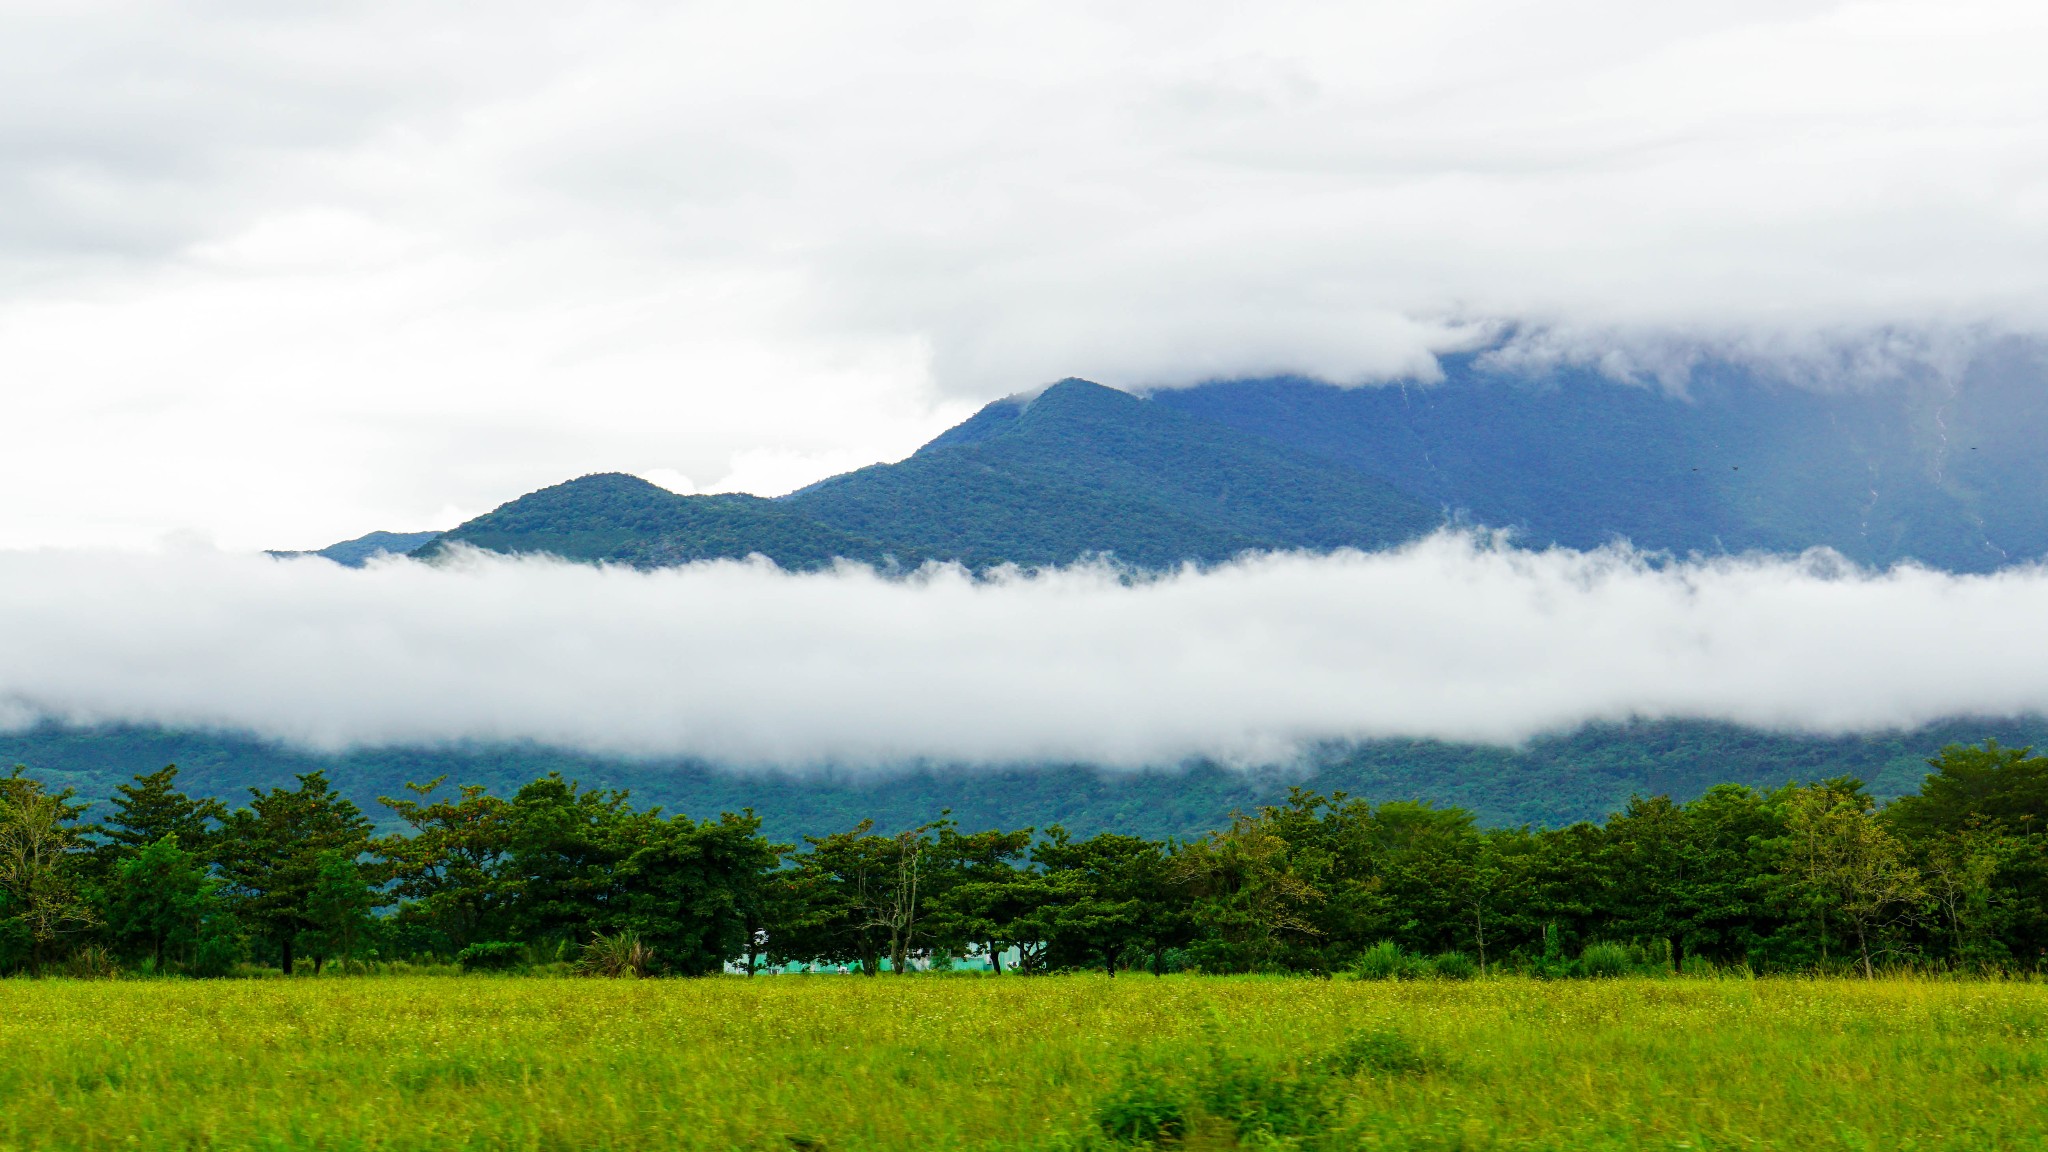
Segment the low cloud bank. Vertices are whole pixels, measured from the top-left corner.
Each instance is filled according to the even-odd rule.
[[[1135,583],[1097,566],[978,582],[953,569],[893,581],[863,569],[795,576],[761,564],[715,563],[650,573],[472,554],[441,569],[399,560],[352,572],[323,561],[215,553],[0,552],[0,721],[142,722],[241,729],[312,746],[528,740],[608,754],[698,756],[737,766],[877,766],[919,761],[1078,761],[1129,768],[1207,756],[1241,764],[1283,762],[1314,741],[1397,736],[1505,743],[1599,719],[1695,717],[1822,734],[1915,725],[1951,715],[2048,712],[2048,569],[1963,577],[1915,569],[1863,574],[1824,557],[1655,564],[1629,551],[1525,553],[1449,532],[1394,553],[1271,556]]]

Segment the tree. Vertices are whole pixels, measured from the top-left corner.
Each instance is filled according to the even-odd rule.
[[[823,837],[804,837],[811,850],[796,856],[796,867],[787,879],[791,901],[802,910],[780,927],[770,950],[777,958],[859,963],[864,974],[876,975],[885,953],[899,973],[907,968],[908,957],[920,937],[932,830],[945,826],[942,821],[888,836],[873,833],[873,821],[863,821],[852,830]]]
[[[693,821],[686,816],[635,822],[640,840],[616,869],[620,909],[612,927],[630,930],[651,948],[659,968],[678,975],[705,975],[720,972],[729,958],[746,955],[749,967],[763,910],[763,877],[777,867],[788,846],[771,844],[759,834],[760,822],[750,811],[743,814],[724,813],[718,820]]]
[[[214,798],[193,799],[175,788],[179,769],[174,763],[152,773],[136,775],[132,784],[118,785],[112,800],[112,815],[94,830],[111,849],[112,859],[121,859],[173,835],[181,850],[206,859],[216,824],[227,817],[226,806]]]
[[[941,829],[934,853],[938,866],[935,873],[940,880],[927,899],[927,926],[934,939],[965,951],[974,946],[982,947],[996,973],[1002,972],[1002,953],[1016,942],[1013,928],[1031,903],[1024,896],[1038,877],[1015,866],[1031,845],[1032,829],[1005,831],[993,830],[963,835],[951,827]]]
[[[331,957],[345,964],[360,957],[364,943],[374,928],[374,911],[380,902],[355,854],[339,848],[321,852],[316,859],[314,882],[304,904],[305,929],[299,936],[299,944],[314,956],[316,976]]]
[[[175,833],[167,834],[131,853],[115,865],[107,889],[106,922],[117,949],[129,957],[147,955],[157,972],[164,972],[173,957],[189,962],[209,933],[224,933],[224,909],[218,896],[219,882],[209,876],[205,864],[196,855],[184,849]]]
[[[0,902],[0,921],[16,924],[30,942],[30,967],[41,967],[50,946],[65,936],[93,927],[98,920],[78,888],[75,872],[83,841],[76,823],[86,806],[73,803],[73,789],[52,793],[23,775],[24,767],[17,765],[9,776],[0,779]]]
[[[433,798],[446,777],[423,784],[407,783],[406,788],[415,798],[380,797],[380,802],[399,816],[411,830],[411,835],[396,834],[377,840],[374,846],[393,882],[392,894],[399,899],[398,921],[422,930],[440,953],[448,957],[506,930],[514,885],[503,875],[512,847],[511,807],[504,800],[487,795],[483,786],[461,786],[457,799]]]
[[[1314,916],[1324,895],[1294,872],[1288,858],[1288,844],[1270,827],[1270,819],[1237,814],[1229,829],[1194,840],[1173,856],[1170,875],[1194,897],[1192,916],[1204,933],[1194,946],[1205,968],[1236,971],[1260,970],[1275,965],[1288,938],[1319,935]]]
[[[1961,830],[1972,824],[2012,834],[2048,833],[2048,757],[2032,756],[2032,747],[2002,748],[1996,740],[1987,740],[1982,747],[1950,744],[1927,763],[1937,771],[1926,775],[1918,794],[1899,798],[1886,810],[1887,821],[1905,835],[1920,837]]]
[[[1162,970],[1165,950],[1187,942],[1189,925],[1182,888],[1161,843],[1105,832],[1084,841],[1073,841],[1064,828],[1055,825],[1031,854],[1059,899],[1046,902],[1050,915],[1041,917],[1049,943],[1049,959],[1055,966],[1098,964],[1113,977],[1120,963],[1135,955],[1150,958],[1156,974]]]
[[[1924,900],[1928,892],[1917,870],[1911,865],[1905,845],[1873,816],[1874,805],[1859,781],[1842,777],[1804,788],[1790,787],[1782,794],[1786,815],[1784,870],[1802,906],[1816,919],[1824,959],[1831,915],[1854,941],[1865,978],[1874,978],[1873,951],[1881,936]]]
[[[294,972],[295,950],[301,933],[323,930],[312,903],[316,890],[331,900],[335,893],[323,886],[336,881],[332,862],[337,856],[352,862],[368,850],[371,826],[356,806],[334,791],[321,771],[298,775],[298,789],[251,790],[250,806],[230,813],[219,838],[220,867],[242,918],[273,944],[285,975]],[[355,877],[367,891],[373,878],[359,869]]]
[[[586,941],[598,931],[608,931],[624,912],[614,871],[644,838],[643,830],[629,826],[654,818],[631,810],[627,791],[586,790],[555,772],[521,787],[506,810],[508,857],[497,869],[507,898],[506,927],[515,940]]]

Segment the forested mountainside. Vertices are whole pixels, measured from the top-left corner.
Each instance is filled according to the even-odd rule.
[[[904,460],[836,476],[785,497],[679,496],[626,475],[589,476],[530,494],[446,533],[421,551],[428,556],[457,540],[488,549],[657,566],[760,553],[791,569],[817,568],[838,557],[872,563],[1056,564],[1103,552],[1143,568],[1222,560],[1251,549],[1386,548],[1448,522],[1515,529],[1520,543],[1591,548],[1623,538],[1644,549],[1714,555],[1830,548],[1875,567],[1910,560],[1954,571],[1984,571],[2048,554],[2048,372],[2028,353],[1987,356],[1950,382],[1889,383],[1830,391],[1771,383],[1725,365],[1698,368],[1683,394],[1576,370],[1517,377],[1486,370],[1478,357],[1449,358],[1441,383],[1339,388],[1296,379],[1225,382],[1139,397],[1072,379],[1032,397],[997,401]],[[381,532],[322,551],[345,564],[407,541]]]
[[[1232,427],[1375,475],[1467,522],[1519,529],[1524,544],[1590,548],[1624,537],[1639,547],[1678,553],[1796,552],[1825,545],[1860,563],[1882,566],[1909,559],[1953,571],[1983,571],[2048,553],[2048,368],[2028,349],[2006,348],[1983,356],[1947,381],[1891,382],[1831,390],[1775,384],[1726,365],[1697,368],[1682,396],[1655,386],[1620,383],[1586,370],[1522,377],[1487,371],[1480,357],[1451,357],[1442,383],[1341,389],[1296,379],[1229,382],[1154,394],[1152,403]]]
[[[455,542],[507,553],[534,552],[652,567],[759,553],[790,569],[817,568],[836,558],[915,565],[929,559],[958,561],[979,568],[1005,563],[1048,566],[1106,552],[1127,563],[1158,568],[1186,561],[1220,561],[1249,550],[1389,546],[1425,533],[1440,523],[1439,512],[1360,470],[1088,382],[1071,379],[1027,401],[998,401],[900,463],[865,467],[776,500],[739,495],[681,496],[620,474],[589,476],[528,495],[451,530],[416,554],[429,558]]]
[[[1081,766],[942,767],[883,774],[730,772],[697,763],[628,761],[529,746],[369,749],[328,756],[236,735],[136,727],[70,728],[51,725],[0,735],[0,765],[22,764],[37,778],[100,799],[134,775],[176,762],[187,790],[241,802],[250,786],[290,786],[294,774],[325,769],[341,791],[375,817],[389,818],[377,795],[403,796],[404,785],[446,775],[452,783],[480,783],[501,796],[552,770],[593,787],[630,789],[637,801],[700,817],[752,808],[778,840],[845,829],[870,816],[886,830],[916,826],[947,808],[964,829],[1062,824],[1081,836],[1104,830],[1149,837],[1192,835],[1226,825],[1231,813],[1282,800],[1290,784],[1380,800],[1419,800],[1468,808],[1487,826],[1555,826],[1600,818],[1623,807],[1632,794],[1666,794],[1685,801],[1725,781],[1763,787],[1853,774],[1881,798],[1911,792],[1926,774],[1925,760],[1945,745],[1995,738],[2007,746],[2048,745],[2048,719],[1952,721],[1910,732],[1838,737],[1789,736],[1706,722],[1677,721],[1589,727],[1515,749],[1428,741],[1376,741],[1325,750],[1298,770],[1245,772],[1203,763],[1172,772],[1108,773]]]
[[[829,565],[836,557],[881,564],[891,551],[878,542],[841,532],[777,501],[739,494],[682,496],[627,474],[590,475],[531,493],[445,533],[413,554],[429,560],[456,542],[503,553],[545,553],[575,560],[623,563],[641,567],[664,567],[699,560],[764,555],[786,569],[803,570]]]

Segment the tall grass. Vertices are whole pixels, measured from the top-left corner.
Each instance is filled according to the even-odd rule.
[[[2048,985],[1997,982],[1613,979],[1582,983],[1514,979],[1385,981],[1096,975],[1046,978],[820,977],[646,981],[408,978],[241,981],[0,981],[0,1148],[637,1149],[1046,1149],[1103,1146],[1118,1136],[1178,1139],[1187,1147],[1570,1148],[2032,1148],[2048,1140]]]

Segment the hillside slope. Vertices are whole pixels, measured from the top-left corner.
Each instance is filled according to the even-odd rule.
[[[1683,396],[1575,370],[1522,379],[1489,373],[1471,356],[1449,360],[1444,382],[1342,389],[1295,379],[1239,381],[1153,395],[1154,405],[1233,428],[1377,476],[1476,523],[1519,529],[1525,544],[1590,548],[1622,536],[1642,547],[1683,553],[1797,552],[1826,545],[1861,563],[1883,566],[1909,559],[1953,571],[1984,571],[2048,554],[2048,390],[2044,366],[2025,348],[1984,355],[1952,381],[1892,382],[1829,391],[1770,383],[1725,365],[1700,368]]]
[[[882,563],[887,549],[874,541],[835,530],[775,501],[747,495],[681,496],[633,476],[615,473],[586,476],[528,494],[444,533],[413,554],[429,560],[456,543],[508,554],[544,553],[574,560],[660,567],[701,560],[764,555],[786,569],[803,570],[827,565],[837,558]]]
[[[1427,532],[1441,520],[1436,511],[1357,469],[1083,381],[1064,381],[1028,402],[999,401],[900,462],[858,469],[777,500],[741,495],[681,496],[622,473],[588,476],[531,493],[443,534],[413,554],[430,559],[457,542],[504,553],[547,553],[571,559],[655,567],[759,553],[790,569],[818,568],[837,558],[912,566],[932,558],[976,566],[1059,564],[1102,553],[1148,568],[1226,559],[1249,550],[1388,546]]]
[[[1168,566],[1187,560],[1218,561],[1248,550],[1382,548],[1425,533],[1438,524],[1439,514],[1375,477],[1111,389],[1068,379],[1027,401],[998,401],[897,464],[873,466],[824,481],[784,498],[786,505],[835,528],[889,541],[906,550],[980,566],[994,563],[1055,564],[1099,552],[1142,566]]]

